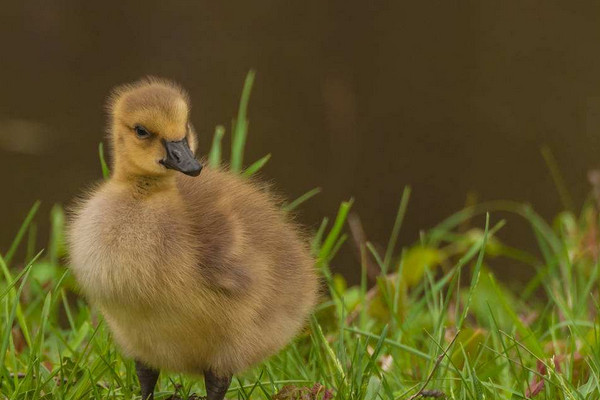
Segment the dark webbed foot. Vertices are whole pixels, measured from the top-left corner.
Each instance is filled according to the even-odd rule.
[[[153,394],[159,375],[160,371],[154,369],[145,365],[137,360],[135,363],[136,371],[140,384],[141,390],[142,400],[153,400]]]
[[[204,372],[205,384],[207,393],[206,400],[223,400],[226,394],[231,382],[232,377],[231,375],[224,377],[215,375],[211,370]]]

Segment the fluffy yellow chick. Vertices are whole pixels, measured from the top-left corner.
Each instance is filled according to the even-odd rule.
[[[143,399],[151,399],[160,370],[204,375],[208,400],[223,400],[234,373],[241,371],[275,353],[301,329],[317,297],[318,280],[306,241],[299,229],[279,207],[276,198],[256,182],[222,169],[203,168],[193,155],[197,140],[189,118],[189,98],[180,87],[168,81],[149,78],[116,89],[109,100],[110,134],[114,160],[112,177],[95,188],[75,207],[69,229],[71,268],[88,300],[100,310],[122,352],[135,360]]]

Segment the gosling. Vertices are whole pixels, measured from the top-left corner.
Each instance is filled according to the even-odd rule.
[[[110,179],[100,184],[74,206],[69,229],[71,267],[84,295],[103,315],[117,344],[125,355],[134,359],[143,399],[151,399],[161,370],[204,376],[208,400],[223,400],[233,375],[277,352],[301,329],[316,300],[318,281],[307,244],[299,228],[280,209],[277,198],[255,181],[245,179],[222,168],[203,168],[195,156],[197,137],[190,121],[190,104],[186,92],[174,83],[156,78],[148,78],[116,88],[108,100],[109,136],[113,152],[113,167]]]

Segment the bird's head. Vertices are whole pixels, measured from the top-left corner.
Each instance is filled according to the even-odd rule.
[[[146,78],[135,83],[117,87],[110,97],[108,104],[110,119],[110,134],[115,160],[115,173],[128,176],[157,177],[173,175],[173,171],[179,171],[187,175],[198,176],[203,166],[196,160],[194,153],[197,141],[195,133],[189,119],[189,100],[184,90],[170,81],[154,78]]]

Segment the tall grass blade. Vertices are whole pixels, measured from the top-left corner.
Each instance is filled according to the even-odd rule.
[[[7,266],[10,266],[12,260],[18,247],[27,231],[29,226],[32,222],[40,206],[41,203],[38,199],[34,204],[28,213],[26,217],[18,231],[16,236],[4,257],[4,260]]]
[[[303,194],[291,202],[283,205],[282,208],[284,211],[288,212],[292,211],[297,208],[302,204],[307,201],[321,192],[321,188],[317,187],[318,188],[314,188]]]
[[[386,274],[389,268],[395,247],[398,237],[401,225],[405,215],[409,200],[411,191],[410,187],[406,186],[404,190],[402,196],[401,200],[396,216],[392,232],[389,239],[384,258],[383,263],[383,274]]]
[[[252,164],[246,169],[243,171],[242,176],[247,178],[250,177],[260,171],[269,160],[271,158],[271,154],[269,153]]]
[[[98,148],[99,157],[101,166],[102,173],[104,180],[109,179],[110,175],[110,170],[105,160],[104,146],[102,141],[101,143],[100,141]]]
[[[247,73],[240,101],[238,113],[235,122],[232,140],[232,144],[230,166],[232,171],[238,173],[242,172],[244,150],[247,134],[248,123],[247,116],[247,110],[251,91],[256,73],[252,70]]]
[[[552,152],[548,146],[543,146],[541,150],[542,155],[550,172],[551,176],[553,180],[557,190],[561,201],[566,210],[573,212],[575,212],[574,203],[570,194],[568,190],[564,179],[561,173],[556,160]]]
[[[342,202],[339,208],[338,213],[334,222],[333,226],[330,231],[325,240],[319,252],[319,257],[322,261],[328,259],[331,252],[339,237],[344,224],[347,218],[347,216],[353,203],[353,198],[348,201]]]
[[[213,168],[217,168],[221,165],[222,159],[222,140],[224,136],[225,132],[225,128],[219,124],[215,129],[215,131],[211,147],[209,154],[208,159],[209,166]]]

